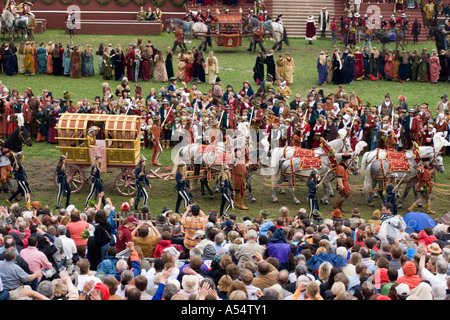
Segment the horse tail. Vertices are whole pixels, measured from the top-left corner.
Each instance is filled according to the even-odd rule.
[[[288,36],[287,34],[286,27],[283,26],[283,39],[286,45],[288,46],[290,45],[289,42]]]

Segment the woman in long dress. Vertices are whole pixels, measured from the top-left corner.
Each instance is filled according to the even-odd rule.
[[[64,70],[63,75],[66,76],[70,76],[71,62],[71,51],[72,53],[71,45],[67,43],[67,47],[63,54],[63,68]]]
[[[196,69],[197,79],[198,83],[202,84],[206,82],[205,69],[205,62],[204,55],[203,51],[199,51],[196,60]]]
[[[99,75],[103,75],[103,62],[104,44],[102,43],[100,43],[98,48],[96,52],[97,57],[98,61],[98,73]]]
[[[79,47],[75,46],[71,54],[71,63],[70,74],[70,78],[81,78],[82,73],[82,69],[81,64],[82,64],[81,57],[81,52]]]
[[[34,55],[34,51],[31,45],[31,42],[28,41],[26,44],[25,51],[25,57],[24,62],[25,74],[28,75],[35,75]]]
[[[62,59],[62,53],[63,55],[61,44],[59,43],[54,45],[56,46],[55,47],[52,52],[53,66],[53,75],[58,76],[62,75],[63,74]]]
[[[371,75],[370,76],[371,80],[377,80],[378,78],[379,71],[380,67],[380,54],[376,47],[372,47],[372,49],[370,55],[369,63],[370,67],[370,71]]]
[[[85,49],[82,54],[82,75],[86,76],[87,77],[93,76],[95,75],[94,66],[93,59],[94,61],[94,55],[92,47],[90,44],[87,44]]]
[[[317,61],[318,79],[318,85],[321,86],[327,83],[328,74],[327,65],[327,58],[324,51],[321,51]]]
[[[360,52],[360,48],[356,46],[354,55],[355,63],[355,73],[354,78],[357,80],[361,80],[363,79],[365,74],[364,61],[364,57],[362,53]]]
[[[333,66],[333,75],[332,80],[334,84],[343,84],[344,82],[344,78],[343,63],[340,52],[339,48],[336,48],[333,54],[332,62]]]
[[[418,67],[417,81],[423,82],[428,81],[428,64],[429,56],[426,48],[424,48],[420,56],[421,60]]]
[[[384,72],[386,81],[387,80],[393,80],[394,78],[394,55],[392,49],[389,49],[388,53],[385,57],[384,59],[385,61]]]
[[[189,50],[186,56],[185,73],[185,77],[184,82],[188,83],[193,79],[194,75],[194,57],[191,51]]]
[[[142,50],[141,57],[141,61],[142,59],[141,66],[141,75],[142,81],[148,82],[151,78],[151,61],[153,53],[153,51],[150,45],[148,43],[143,51]]]
[[[41,42],[39,48],[37,48],[37,53],[36,51],[38,63],[38,73],[41,74],[45,74],[47,70],[47,63],[46,50],[44,47],[45,43],[43,42]]]
[[[3,58],[5,63],[5,72],[7,76],[14,76],[16,72],[16,65],[17,65],[15,57],[16,57],[12,50],[8,44],[6,44],[4,48],[3,54]]]
[[[167,47],[167,53],[165,61],[165,63],[167,75],[169,79],[173,77],[174,76],[173,69],[173,56],[172,49],[169,47]]]
[[[284,68],[285,64],[285,60],[281,54],[279,54],[278,58],[275,63],[276,67],[275,76],[275,80],[276,78],[277,82],[281,82],[285,80],[285,73]]]
[[[265,73],[264,66],[264,62],[265,58],[263,53],[262,50],[260,50],[255,62],[255,64],[253,68],[253,78],[256,84],[260,85],[264,80]]]
[[[168,77],[166,69],[166,67],[163,54],[162,54],[161,50],[157,50],[157,54],[155,56],[155,60],[154,58],[155,63],[154,80],[157,82],[166,82],[168,81]]]
[[[186,56],[184,52],[184,49],[181,49],[181,52],[178,54],[177,59],[177,65],[176,78],[179,80],[184,81],[185,79],[186,58]]]
[[[208,55],[206,62],[205,74],[208,75],[208,84],[214,84],[217,76],[219,73],[218,60],[216,56],[215,58],[213,51],[211,50]]]
[[[350,48],[344,62],[344,83],[348,84],[352,84],[354,80],[355,72],[355,58],[351,49]]]
[[[18,53],[18,73],[21,74],[25,74],[24,59],[25,61],[25,47],[26,47],[24,42],[21,42],[19,46]]]
[[[429,60],[430,72],[430,79],[431,83],[436,84],[439,79],[440,72],[441,70],[440,61],[436,49],[433,49],[432,52],[431,56]]]
[[[114,59],[114,68],[115,80],[117,81],[121,80],[124,75],[124,58],[125,60],[124,54],[120,46],[119,45],[115,48]]]
[[[285,78],[287,85],[292,85],[293,83],[295,69],[294,60],[292,56],[291,56],[289,52],[288,52],[284,54],[286,55],[285,59],[284,68]]]
[[[47,67],[46,74],[49,75],[53,74],[53,64],[52,53],[55,46],[54,42],[52,41],[51,41],[47,44],[46,48],[47,60]]]
[[[104,50],[103,53],[102,59],[103,79],[106,80],[111,80],[113,76],[112,73],[112,68],[111,57],[108,52],[108,50]]]

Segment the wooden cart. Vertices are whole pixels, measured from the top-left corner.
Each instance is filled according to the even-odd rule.
[[[102,168],[105,164],[109,173],[111,168],[116,168],[120,169],[120,173],[115,177],[115,186],[117,190],[121,195],[128,196],[134,195],[137,191],[135,184],[134,170],[138,163],[140,158],[140,117],[127,115],[88,114],[68,113],[63,113],[59,119],[56,127],[58,134],[58,139],[60,154],[66,156],[66,169],[67,177],[73,193],[79,192],[90,177],[90,170],[93,159],[92,152],[103,152],[102,159]],[[98,149],[88,147],[87,139],[88,129],[94,125],[100,129],[96,141]],[[56,182],[56,172],[55,174],[55,184]]]

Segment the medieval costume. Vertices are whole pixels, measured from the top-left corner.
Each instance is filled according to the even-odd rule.
[[[71,190],[69,182],[67,180],[66,166],[65,164],[66,160],[66,156],[62,155],[61,154],[60,159],[60,160],[56,168],[58,191],[56,203],[56,208],[59,209],[61,208],[61,204],[60,206],[62,196],[66,196],[66,202],[65,207],[69,207],[70,201]]]
[[[345,200],[351,196],[351,192],[348,183],[348,163],[351,158],[351,155],[346,153],[342,157],[342,161],[338,166],[336,170],[337,180],[337,189],[340,193],[340,197],[334,206],[335,209],[340,209],[343,213],[342,205]]]
[[[135,199],[134,209],[138,211],[138,205],[142,196],[143,201],[142,205],[146,207],[148,199],[148,194],[145,188],[147,187],[151,187],[148,177],[146,175],[145,164],[146,166],[146,159],[142,157],[139,161],[139,163],[134,172],[135,176],[135,185],[137,190],[136,201]]]
[[[90,192],[87,197],[85,203],[85,207],[87,207],[89,203],[89,201],[95,193],[95,198],[96,200],[98,194],[102,192],[103,192],[103,188],[101,174],[101,167],[100,169],[101,164],[99,159],[103,158],[99,155],[96,155],[94,159],[94,163],[91,167],[90,175],[91,179],[91,188]],[[104,207],[106,203],[105,197],[102,197],[102,203]]]

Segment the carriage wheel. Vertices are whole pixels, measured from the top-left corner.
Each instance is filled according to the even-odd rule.
[[[71,193],[77,193],[81,190],[85,183],[85,176],[83,170],[78,165],[72,164],[66,164],[66,170],[67,180],[69,184],[71,189]],[[55,171],[54,178],[55,185],[57,185],[57,176]]]
[[[132,196],[136,194],[137,190],[135,184],[135,179],[134,174],[133,174],[129,171],[123,171],[116,177],[115,182],[115,186],[117,190],[121,195],[126,196]]]

